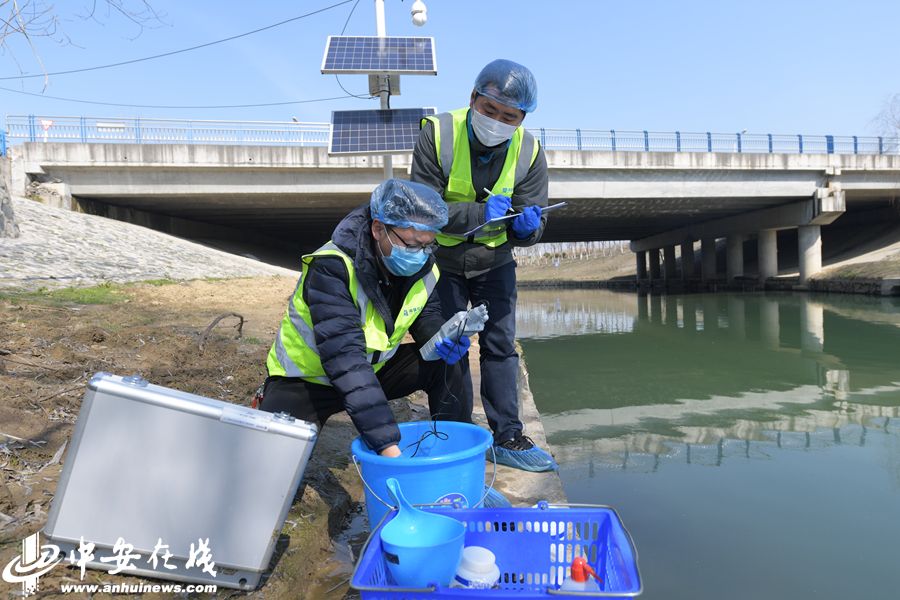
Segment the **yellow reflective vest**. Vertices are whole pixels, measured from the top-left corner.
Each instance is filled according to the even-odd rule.
[[[365,336],[367,358],[376,372],[394,355],[402,339],[425,305],[439,278],[439,268],[434,264],[431,271],[414,283],[405,297],[400,311],[396,318],[393,333],[388,337],[384,321],[368,297],[356,276],[352,258],[330,241],[318,250],[302,257],[302,273],[267,359],[268,372],[270,376],[298,377],[318,384],[331,385],[324,371],[318,352],[309,308],[303,298],[303,283],[307,275],[310,262],[316,257],[335,256],[342,259],[347,269],[351,296],[360,316],[360,326]]]
[[[470,148],[467,123],[468,107],[428,117],[420,122],[423,127],[427,121],[433,122],[436,157],[447,181],[443,196],[446,203],[475,201],[477,195],[472,181]],[[509,142],[505,161],[500,174],[492,189],[491,193],[512,197],[516,183],[523,180],[537,156],[540,143],[520,125]],[[507,241],[506,223],[485,227],[474,236],[473,241],[492,247],[500,246]],[[465,236],[442,233],[435,237],[441,246],[455,246],[466,240]]]

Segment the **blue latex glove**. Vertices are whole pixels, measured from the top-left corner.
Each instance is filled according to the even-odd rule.
[[[511,207],[511,200],[509,197],[500,195],[492,195],[486,200],[484,215],[485,222],[501,217],[507,214]]]
[[[445,362],[450,365],[454,364],[462,358],[468,351],[471,344],[470,339],[464,335],[460,337],[458,342],[456,343],[449,339],[444,339],[436,345],[435,350],[439,357]]]
[[[513,219],[511,225],[515,238],[522,239],[529,237],[533,232],[537,230],[540,225],[541,209],[537,206],[527,206],[522,210],[520,215]]]

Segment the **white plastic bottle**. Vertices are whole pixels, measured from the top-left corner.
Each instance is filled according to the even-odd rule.
[[[443,324],[439,330],[420,350],[421,357],[427,361],[437,360],[439,357],[435,350],[436,344],[445,339],[449,339],[455,344],[462,335],[470,336],[475,333],[483,330],[484,324],[488,319],[487,307],[481,304],[466,311],[460,311]]]
[[[587,563],[583,557],[575,557],[571,566],[571,576],[563,582],[559,589],[562,591],[587,592],[600,591],[600,586],[594,578],[599,579],[593,568]]]
[[[478,546],[468,546],[463,549],[462,558],[454,578],[450,585],[451,588],[490,589],[498,586],[500,574],[495,555],[486,548]]]

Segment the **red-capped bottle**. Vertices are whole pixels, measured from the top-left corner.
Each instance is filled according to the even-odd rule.
[[[602,583],[601,579],[583,557],[574,557],[570,570],[571,576],[563,582],[559,591],[589,592],[601,590],[598,581]]]

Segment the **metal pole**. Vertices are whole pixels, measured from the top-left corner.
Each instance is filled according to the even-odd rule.
[[[384,0],[375,0],[376,34],[379,37],[386,37],[386,32],[384,6]],[[385,89],[380,92],[380,107],[383,111],[389,109],[389,93],[387,88],[389,88],[389,75],[379,76],[384,85]],[[384,175],[385,180],[393,178],[392,157],[390,154],[383,155]]]

